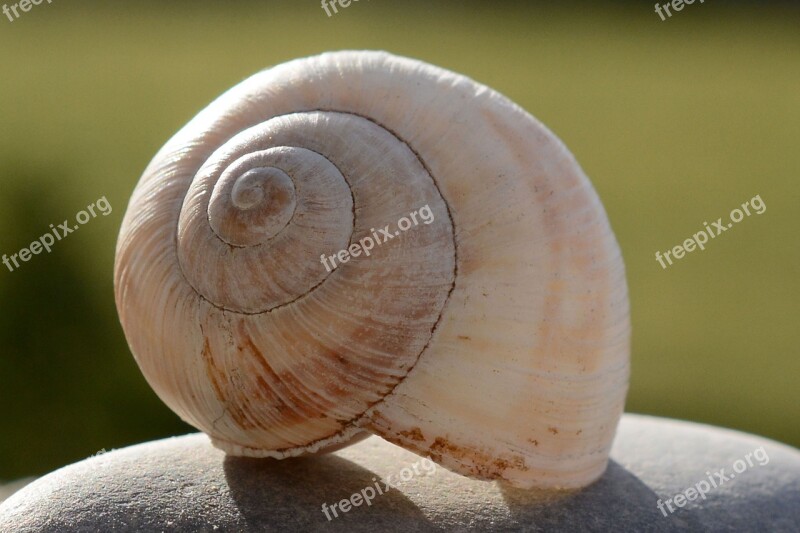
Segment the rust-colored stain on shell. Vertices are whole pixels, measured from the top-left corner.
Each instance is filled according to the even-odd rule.
[[[443,437],[437,437],[426,452],[435,462],[442,462],[445,457],[456,460],[462,467],[470,471],[471,475],[488,480],[502,478],[504,470],[513,469],[520,471],[527,471],[528,469],[522,456],[514,454],[505,454],[499,457],[495,457],[485,452],[472,448],[455,444]],[[426,455],[423,449],[421,454]]]
[[[505,454],[498,456],[473,448],[456,444],[443,437],[436,437],[432,444],[427,444],[420,427],[414,427],[408,430],[396,431],[391,428],[391,422],[380,411],[376,410],[371,413],[369,422],[365,423],[364,427],[380,434],[386,440],[446,466],[451,462],[459,463],[459,472],[468,471],[468,475],[483,479],[490,480],[502,478],[504,470],[513,469],[519,471],[528,471],[524,457],[517,454]]]
[[[470,470],[472,475],[486,479],[496,479],[501,478],[504,471],[510,468],[514,468],[519,471],[527,471],[528,469],[522,456],[511,454],[495,457],[485,452],[472,448],[455,444],[443,437],[437,437],[430,447],[431,457],[438,456],[438,462],[445,456],[454,459],[464,467]]]
[[[301,400],[298,393],[305,390],[297,378],[289,372],[276,373],[272,368],[262,353],[245,331],[244,327],[240,327],[239,333],[241,337],[241,343],[238,347],[240,353],[250,353],[251,361],[255,363],[262,374],[255,379],[261,393],[269,403],[270,407],[275,410],[283,422],[297,422],[305,420],[313,416],[315,412],[313,408]],[[242,401],[249,404],[249,399],[239,394]],[[278,392],[286,396],[285,401]]]
[[[204,343],[202,351],[202,355],[207,375],[217,398],[234,421],[241,427],[245,429],[251,429],[257,426],[247,417],[242,409],[237,405],[229,400],[224,391],[223,383],[228,383],[226,373],[216,365],[213,355],[210,348],[210,343],[208,337],[204,337]]]
[[[425,439],[419,427],[415,427],[407,431],[402,431],[398,432],[398,434],[409,439],[416,441],[424,441]]]
[[[208,337],[204,337],[204,342],[202,351],[202,355],[206,369],[206,373],[211,383],[217,398],[221,403],[225,404],[225,398],[223,394],[222,389],[218,380],[217,377],[222,375],[218,368],[215,364],[212,356]]]

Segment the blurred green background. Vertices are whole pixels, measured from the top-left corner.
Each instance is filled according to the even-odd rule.
[[[106,449],[190,431],[150,390],[131,357],[116,316],[112,285],[113,248],[128,198],[146,164],[165,141],[215,96],[257,70],[286,60],[328,50],[350,48],[385,49],[461,72],[498,90],[538,117],[570,147],[599,191],[620,242],[627,265],[633,316],[633,372],[627,410],[705,422],[755,432],[800,447],[800,241],[798,231],[800,180],[800,10],[778,4],[694,3],[663,23],[648,3],[562,3],[361,0],[328,19],[317,0],[287,0],[267,2],[78,3],[61,1],[37,6],[14,22],[0,17],[0,252],[11,254],[104,195],[114,211],[93,221],[12,273],[0,264],[0,402],[6,410],[0,430],[0,480],[40,474]],[[768,207],[664,271],[655,260],[654,251],[669,249],[758,193]]]

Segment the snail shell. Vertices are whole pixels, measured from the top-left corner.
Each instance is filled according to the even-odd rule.
[[[161,399],[187,422],[209,434],[214,445],[233,455],[281,458],[325,451],[373,433],[463,474],[486,479],[500,479],[519,487],[581,487],[602,475],[627,390],[629,370],[629,310],[622,257],[599,198],[567,148],[538,121],[498,93],[463,76],[417,61],[379,52],[338,52],[292,61],[258,73],[226,92],[181,129],[152,160],[134,191],[120,232],[115,267],[116,302],[125,334],[142,372]],[[386,241],[330,270],[321,261],[369,236]],[[392,234],[398,220],[424,208],[432,220]]]

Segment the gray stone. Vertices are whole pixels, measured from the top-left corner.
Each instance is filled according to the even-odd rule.
[[[1,503],[15,493],[34,480],[35,478],[31,477],[10,482],[0,485],[0,503]]]
[[[471,480],[449,472],[374,436],[330,455],[279,461],[225,457],[202,435],[191,435],[143,444],[97,456],[58,470],[26,487],[0,505],[0,532],[128,531],[405,531],[800,531],[800,451],[760,437],[692,423],[625,414],[615,442],[608,470],[600,480],[582,491],[551,493],[513,489],[496,483]],[[368,506],[363,499],[380,478],[395,480],[412,477],[382,495],[377,493]],[[342,513],[340,501],[356,493],[362,494],[360,505]],[[337,503],[337,516],[328,520],[321,507]],[[657,508],[657,501],[670,499],[674,512]],[[718,484],[719,474],[727,479],[714,488],[709,477]],[[695,498],[684,501],[674,496],[679,493]]]

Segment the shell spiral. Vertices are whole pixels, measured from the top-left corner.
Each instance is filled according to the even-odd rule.
[[[116,302],[125,334],[142,373],[161,399],[183,419],[208,434],[215,446],[235,455],[280,458],[329,450],[374,433],[465,475],[503,480],[520,487],[578,487],[590,483],[604,472],[615,429],[624,405],[629,371],[629,313],[624,268],[619,249],[598,196],[572,156],[558,139],[525,111],[494,91],[467,78],[425,63],[380,52],[338,52],[292,61],[258,73],[226,92],[181,129],[151,161],[133,194],[120,231],[115,268]]]

